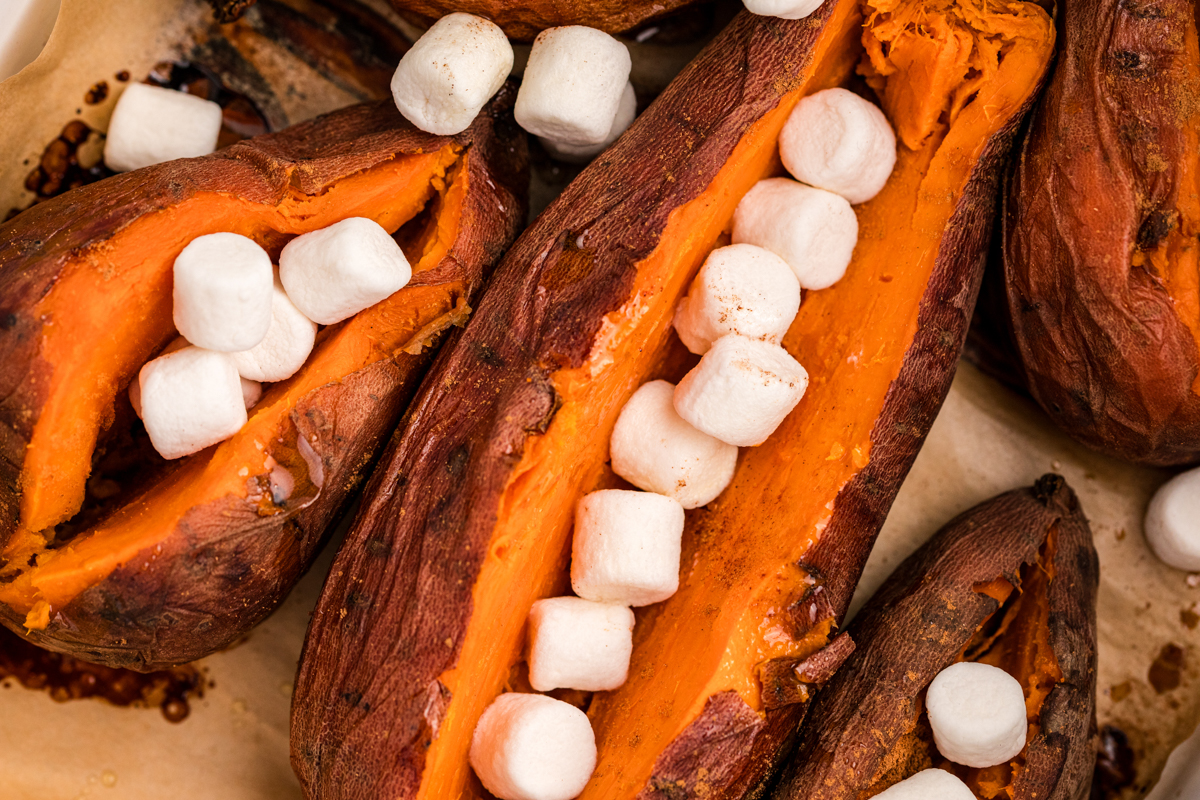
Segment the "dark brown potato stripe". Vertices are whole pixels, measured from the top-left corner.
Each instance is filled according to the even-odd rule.
[[[717,501],[688,515],[679,593],[662,604],[639,610],[629,682],[585,701],[597,736],[600,763],[582,798],[740,797],[771,773],[807,706],[805,686],[770,685],[783,663],[816,684],[848,651],[834,633],[883,518],[948,388],[975,297],[1003,156],[1051,58],[1054,31],[1048,16],[1034,4],[987,5],[985,20],[1009,35],[1001,62],[961,63],[963,82],[928,84],[928,49],[886,19],[922,14],[929,4],[900,4],[887,14],[855,0],[831,0],[809,19],[789,22],[742,13],[671,85],[611,149],[594,161],[508,252],[469,326],[439,358],[367,490],[366,501],[333,567],[310,626],[293,701],[293,763],[310,797],[443,799],[487,796],[466,763],[474,721],[500,691],[523,689],[521,654],[524,621],[534,599],[566,593],[572,509],[584,492],[622,485],[606,468],[609,433],[624,402],[643,381],[659,377],[677,381],[694,362],[673,339],[670,315],[709,250],[726,242],[735,203],[758,179],[780,173],[774,142],[785,118],[801,96],[849,81],[867,46],[876,56],[862,67],[903,140],[896,171],[879,197],[857,208],[861,237],[847,278],[831,289],[809,293],[784,343],[813,377],[806,397],[767,444],[743,451],[733,483]],[[980,14],[949,1],[940,10],[957,36],[994,36],[971,26]],[[977,70],[996,79],[973,84]]]
[[[414,130],[388,102],[352,107],[277,133],[242,142],[207,157],[170,162],[102,181],[38,205],[0,228],[0,496],[0,622],[39,645],[100,663],[145,671],[194,660],[233,642],[274,609],[311,562],[324,535],[366,474],[425,373],[441,331],[463,321],[484,278],[525,217],[525,140],[510,118],[515,88],[508,86],[466,132],[456,137],[436,137]],[[291,236],[355,215],[371,217],[395,231],[415,267],[410,286],[348,321],[323,329],[310,359],[296,376],[271,386],[239,433],[224,443],[169,465],[152,454],[114,500],[96,500],[84,481],[104,477],[106,453],[122,451],[134,422],[124,390],[141,365],[175,336],[170,309],[170,264],[183,245],[200,234],[229,229],[253,237],[275,256]]]
[[[1080,800],[1088,795],[1095,756],[1096,613],[1099,567],[1091,533],[1077,499],[1060,475],[1046,475],[1032,488],[1011,491],[975,507],[949,523],[898,568],[847,629],[857,649],[819,693],[799,734],[799,744],[772,796],[777,800],[853,800],[875,794],[923,769],[942,765],[966,780],[978,797],[1050,800]],[[925,688],[942,669],[965,658],[1000,665],[1024,683],[1031,716],[1027,747],[1012,763],[985,769],[954,768],[938,756],[923,710]],[[1031,670],[1012,669],[1017,660]],[[1044,686],[1048,673],[1057,679]]]

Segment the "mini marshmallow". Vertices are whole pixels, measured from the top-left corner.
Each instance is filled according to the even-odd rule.
[[[601,143],[590,145],[579,145],[561,144],[544,137],[538,138],[542,145],[553,158],[569,163],[584,163],[604,150],[623,134],[633,122],[636,117],[636,109],[637,103],[634,88],[631,82],[627,82],[619,103],[617,112],[608,133]]]
[[[880,108],[850,91],[833,87],[801,99],[785,123],[779,138],[780,155],[785,167],[797,180],[840,195],[853,205],[873,198],[883,187],[892,171],[896,160],[896,138],[891,126]]]
[[[121,95],[113,111],[106,136],[103,161],[110,169],[120,172],[132,170],[179,158],[196,157],[212,153],[216,148],[222,121],[222,109],[218,104],[184,92],[139,83],[129,85]]]
[[[261,398],[263,390],[259,382],[242,377],[240,381],[242,394],[246,409],[250,410]],[[128,388],[128,394],[132,407],[139,419],[142,417],[141,398],[141,384],[139,375],[135,375]],[[161,357],[192,345],[183,337],[176,337],[159,355]]]
[[[391,90],[396,106],[403,116],[421,130],[438,135],[454,135],[466,129],[484,106],[501,87],[512,69],[514,58],[513,49],[501,28],[484,18],[459,12],[446,15],[433,24],[403,56],[391,80]]]
[[[400,247],[382,226],[370,219],[352,217],[319,230],[296,237],[283,248],[279,261],[279,278],[290,300],[302,314],[318,324],[327,325],[341,321],[385,299],[406,285],[411,278],[411,267]]]
[[[764,16],[771,16],[784,19],[800,19],[808,17],[822,5],[823,0],[744,0],[744,4],[747,10],[754,14]]]
[[[197,347],[224,352],[235,352],[253,348],[263,340],[271,325],[273,272],[270,256],[252,239],[233,233],[217,233],[197,237],[187,245],[174,261],[173,316],[175,325],[181,335]]]
[[[842,278],[850,261],[858,236],[857,217],[846,199],[834,193],[804,185],[787,178],[773,178],[760,181],[742,198],[735,211],[732,242],[757,245],[773,252],[789,264],[804,289],[816,290],[829,287]]]
[[[779,345],[734,335],[719,338],[695,367],[679,382],[674,395],[674,407],[681,417],[697,429],[731,445],[755,446],[765,441],[799,402],[807,389],[808,377],[803,367]]]
[[[587,691],[603,691],[615,689],[626,681],[632,648],[633,612],[625,606],[566,596],[536,601],[530,610],[528,660],[530,683],[535,690],[544,692],[559,688]]]
[[[571,800],[582,792],[596,766],[597,754],[594,735],[586,714],[574,706],[544,695],[505,692],[483,712],[475,729],[469,753],[469,762],[485,788],[500,800]]]
[[[1025,699],[1021,684],[1003,670],[983,663],[959,662],[941,671],[930,684],[926,698],[926,710],[936,745],[942,755],[955,763],[980,768],[1004,763],[1020,753],[1026,742],[1027,721]]]
[[[770,251],[750,244],[735,244],[712,251],[692,283],[688,296],[680,300],[673,323],[681,340],[692,353],[703,355],[718,338],[731,333],[778,343],[796,317],[801,301],[800,285],[787,263]]]
[[[201,450],[234,435],[247,420],[246,405],[240,378],[232,359],[228,354],[190,346],[150,361],[139,372],[142,417],[153,447],[166,459],[175,459]]]
[[[610,442],[611,466],[616,474],[641,489],[674,498],[686,509],[703,506],[715,499],[731,481],[736,467],[738,449],[695,429],[678,415],[674,407],[675,385],[658,379],[644,384],[629,399],[618,417]]]
[[[269,328],[264,338],[252,348],[231,354],[241,376],[252,380],[272,382],[289,378],[304,364],[314,345],[318,325],[310,320],[292,303],[276,275],[271,300],[271,319]]]
[[[543,30],[534,40],[514,108],[515,121],[527,131],[563,146],[583,146],[601,144],[612,129],[631,69],[631,58],[624,44],[604,32],[584,26],[564,26]]]
[[[926,769],[892,786],[875,796],[875,800],[976,800],[975,796],[962,780],[950,773],[940,769]]]
[[[577,505],[573,543],[571,570],[572,589],[580,597],[600,602],[643,607],[667,599],[677,591],[682,532],[684,528],[684,509],[676,499],[659,494],[625,490],[603,490],[587,494]]]
[[[1200,467],[1177,475],[1160,487],[1149,504],[1144,521],[1146,539],[1155,555],[1166,564],[1177,569],[1193,572],[1200,572]]]

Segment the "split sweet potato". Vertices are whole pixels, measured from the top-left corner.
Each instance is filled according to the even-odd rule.
[[[360,482],[413,394],[442,331],[465,320],[485,273],[514,235],[524,214],[525,154],[523,137],[511,121],[512,87],[508,87],[465,133],[449,139],[416,132],[387,102],[353,107],[286,130],[239,143],[208,157],[171,162],[108,179],[35,206],[0,228],[0,621],[39,645],[107,665],[149,670],[198,658],[237,639],[275,607],[310,563],[324,532]],[[270,386],[238,435],[179,462],[166,462],[149,451],[123,391],[142,365],[172,339],[171,270],[174,258],[193,237],[223,230],[248,235],[276,256],[289,238],[351,216],[369,216],[395,234],[415,268],[409,286],[343,323],[324,328],[306,365],[292,378]]]
[[[668,601],[639,610],[629,680],[618,690],[583,699],[597,735],[599,765],[582,798],[736,797],[770,773],[806,706],[807,692],[779,693],[772,680],[784,662],[821,681],[845,654],[842,643],[828,647],[879,527],[948,389],[975,297],[1004,154],[1051,58],[1055,30],[1046,12],[1031,3],[830,0],[807,21],[786,21],[743,13],[684,71],[613,147],[595,160],[537,220],[506,256],[467,330],[437,361],[366,491],[366,499],[328,578],[310,626],[293,699],[292,762],[310,797],[435,798],[486,797],[466,759],[479,714],[504,690],[523,689],[522,635],[532,601],[567,592],[573,506],[589,490],[623,485],[607,467],[609,437],[624,402],[647,379],[679,379],[694,362],[671,332],[672,311],[708,252],[726,242],[735,205],[760,178],[781,174],[775,140],[791,109],[806,94],[848,83],[859,64],[903,141],[894,174],[878,197],[857,208],[861,236],[847,275],[836,287],[808,294],[783,344],[810,372],[808,394],[766,444],[742,451],[734,481],[716,501],[687,515],[679,592]]]
[[[1163,466],[1200,460],[1200,251],[1196,244],[1200,224],[1200,56],[1195,3],[1190,0],[1064,0],[1063,44],[1058,66],[1034,114],[1006,193],[1003,245],[1008,307],[1014,338],[1031,392],[1058,425],[1086,445],[1125,459]]]
[[[874,795],[921,770],[939,766],[957,773],[981,800],[1036,798],[1040,800],[1081,800],[1088,795],[1095,760],[1096,612],[1099,565],[1089,526],[1075,496],[1060,475],[1045,475],[1031,488],[1012,491],[981,504],[951,521],[895,571],[846,630],[857,648],[818,695],[798,736],[798,747],[772,796],[777,800],[853,800]],[[1007,764],[974,769],[952,764],[938,754],[924,709],[925,689],[941,670],[964,659],[1003,668],[1023,685],[1029,724],[1025,749]]]

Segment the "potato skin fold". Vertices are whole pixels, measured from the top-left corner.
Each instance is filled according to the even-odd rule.
[[[456,697],[446,682],[512,659],[507,643],[463,657],[482,603],[505,604],[521,622],[528,609],[496,587],[473,591],[482,574],[516,552],[544,547],[546,570],[565,568],[569,552],[542,521],[534,548],[503,527],[521,509],[544,522],[547,503],[575,491],[568,481],[599,489],[616,402],[657,373],[654,366],[628,367],[624,386],[609,375],[581,377],[610,340],[638,341],[618,354],[634,362],[668,342],[670,310],[639,311],[634,303],[679,294],[699,262],[683,262],[689,242],[666,238],[674,216],[686,217],[698,197],[715,206],[748,190],[760,164],[739,148],[801,87],[823,88],[847,79],[858,60],[862,21],[856,2],[828,2],[809,19],[795,23],[741,13],[612,148],[595,160],[519,239],[502,263],[471,324],[440,356],[366,491],[366,501],[336,561],[309,628],[293,699],[291,759],[308,796],[327,798],[487,797],[465,764],[446,755],[470,727],[454,714],[475,698],[470,685]],[[1046,63],[1030,64],[1029,89],[979,141],[938,215],[933,239],[919,239],[928,257],[904,302],[916,333],[888,357],[888,376],[861,424],[871,452],[819,503],[831,510],[802,561],[769,566],[782,575],[777,619],[797,651],[785,654],[823,679],[831,630],[844,611],[882,521],[949,388],[978,287],[1003,159]],[[779,691],[775,707],[754,709],[736,689],[704,690],[696,713],[677,728],[643,715],[668,740],[632,788],[588,785],[583,798],[741,797],[773,772],[808,704]],[[752,461],[760,471],[693,516],[684,540],[719,543],[730,527],[748,528],[731,510],[754,509],[778,544],[811,541],[807,520],[793,521],[780,495],[811,484],[790,458],[801,445],[778,437],[740,455],[739,471]],[[623,760],[635,738],[611,733],[602,714],[619,712],[627,686],[591,702],[602,762]],[[700,638],[713,617],[667,617],[688,590],[686,571],[679,594],[638,619],[642,631],[658,623]],[[744,558],[712,580],[726,587],[759,580],[759,565]],[[567,587],[541,574],[519,574],[520,581],[560,595]],[[579,447],[561,453],[555,434],[569,429]],[[661,660],[663,674],[678,676],[693,665]],[[787,486],[755,484],[767,473],[787,475]],[[832,443],[823,438],[810,444],[824,464]],[[771,163],[775,137],[754,154]],[[653,259],[667,252],[674,270],[661,267]],[[738,168],[736,180],[721,171],[730,163]],[[690,694],[678,706],[693,708]]]
[[[1115,0],[1066,0],[1061,22],[1063,45],[1055,73],[1033,116],[1006,190],[1003,241],[1008,313],[1030,391],[1060,427],[1085,444],[1112,456],[1153,465],[1179,465],[1200,459],[1200,359],[1195,236],[1200,219],[1195,192],[1200,94],[1200,52],[1197,48],[1195,3],[1185,0],[1122,2]]]
[[[924,690],[942,669],[959,660],[980,627],[1001,608],[1000,601],[979,589],[999,578],[1020,587],[1022,567],[1035,565],[1051,531],[1055,531],[1054,573],[1048,589],[1048,640],[1062,675],[1041,706],[1040,729],[1025,746],[1023,768],[1012,785],[1012,797],[1051,800],[1080,800],[1088,795],[1094,762],[1096,663],[1096,603],[1100,568],[1090,529],[1075,495],[1060,476],[1049,474],[1034,486],[1005,493],[958,516],[902,563],[846,630],[858,647],[836,675],[821,689],[799,734],[798,746],[772,796],[775,800],[857,798],[867,791],[873,794],[927,766],[897,760],[898,744],[911,733],[923,706]]]
[[[108,179],[35,206],[0,229],[0,408],[0,545],[18,526],[21,472],[26,448],[41,410],[38,377],[51,369],[40,356],[42,322],[28,312],[59,280],[65,264],[76,254],[105,247],[115,234],[144,216],[177,206],[200,193],[218,193],[270,207],[290,196],[320,196],[336,190],[347,179],[412,153],[436,152],[453,143],[462,148],[467,185],[455,238],[437,265],[415,276],[411,286],[424,293],[445,291],[449,305],[471,303],[485,275],[523,221],[526,183],[524,139],[510,119],[515,89],[509,85],[467,131],[452,139],[424,135],[402,119],[389,101],[351,107],[273,134],[241,142],[208,157],[171,162]],[[25,614],[0,603],[0,622],[39,645],[98,663],[146,671],[194,660],[232,643],[273,610],[309,566],[326,531],[362,480],[411,397],[433,355],[431,347],[413,354],[400,350],[308,393],[295,404],[270,451],[296,480],[287,505],[263,511],[262,491],[241,498],[233,494],[187,511],[161,542],[125,561],[54,612],[44,630],[25,630]]]

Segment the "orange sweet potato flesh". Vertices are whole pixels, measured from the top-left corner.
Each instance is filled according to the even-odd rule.
[[[742,14],[688,67],[613,147],[592,163],[519,239],[504,261],[463,337],[441,355],[367,490],[367,499],[336,561],[310,625],[293,700],[293,765],[311,797],[375,798],[487,797],[466,762],[478,715],[504,690],[521,688],[523,630],[532,601],[566,592],[573,506],[589,490],[622,485],[607,468],[609,433],[625,401],[645,380],[679,379],[693,363],[671,333],[672,311],[708,252],[726,241],[735,204],[758,179],[781,173],[774,142],[789,112],[804,95],[847,82],[876,37],[890,42],[862,64],[905,140],[894,175],[879,197],[857,208],[861,238],[845,280],[830,289],[809,293],[784,343],[811,374],[807,396],[765,445],[742,451],[733,484],[713,504],[688,514],[679,593],[664,603],[639,610],[629,682],[589,700],[600,763],[582,798],[739,797],[771,772],[805,707],[806,692],[773,692],[759,681],[783,660],[822,680],[846,651],[828,647],[883,518],[948,388],[978,286],[1001,160],[1053,52],[1050,17],[1033,4],[883,5],[831,0],[808,20],[791,22]],[[908,36],[909,24],[972,41],[1008,26],[1000,49],[954,47],[934,75],[924,36]],[[957,87],[1002,49],[993,80],[977,86],[971,102],[954,103]],[[903,13],[912,19],[898,28],[887,24]]]
[[[1200,461],[1200,248],[1200,54],[1195,3],[1190,0],[1066,0],[1063,6],[1063,48],[1056,71],[1033,117],[1006,191],[1003,241],[1007,305],[1015,342],[1031,393],[1061,427],[1081,442],[1110,455],[1149,464],[1170,465]]]
[[[104,664],[147,670],[194,660],[239,638],[278,604],[312,560],[325,530],[362,480],[420,381],[441,332],[465,320],[486,272],[513,237],[524,212],[524,148],[509,113],[514,90],[509,86],[469,129],[458,137],[434,137],[415,130],[387,103],[355,107],[197,159],[172,162],[116,177],[36,206],[0,230],[0,621],[40,645]],[[323,329],[309,361],[293,377],[269,386],[238,435],[175,463],[151,455],[124,487],[93,469],[130,426],[126,387],[144,363],[176,335],[171,319],[171,266],[177,254],[194,236],[228,230],[252,237],[275,256],[290,238],[352,216],[367,216],[396,233],[415,269],[410,285],[351,319]],[[89,475],[121,490],[101,503],[89,488]]]
[[[957,773],[981,800],[1080,800],[1088,796],[1094,763],[1098,562],[1088,524],[1074,494],[1059,475],[1045,475],[1032,488],[1009,491],[966,512],[948,524],[898,568],[847,629],[857,648],[819,693],[798,735],[798,746],[771,797],[775,800],[856,800],[871,797],[923,769],[938,767]],[[924,692],[938,672],[963,659],[998,666],[1019,680],[1025,691],[1029,724],[1025,749],[1006,764],[976,770],[952,764],[938,754],[924,711]]]

